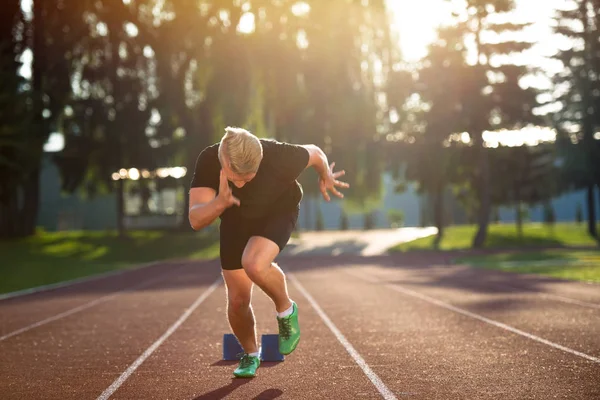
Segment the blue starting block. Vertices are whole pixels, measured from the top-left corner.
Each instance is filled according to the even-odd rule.
[[[261,336],[261,361],[284,361],[284,355],[279,352],[278,334],[267,334]]]
[[[262,335],[261,340],[261,361],[284,361],[284,356],[279,352],[278,341],[278,334],[268,334],[266,335]],[[240,359],[240,355],[245,352],[233,334],[224,334],[223,339],[223,360],[228,361],[236,361]]]

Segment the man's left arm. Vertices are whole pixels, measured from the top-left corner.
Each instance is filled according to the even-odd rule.
[[[325,200],[330,202],[330,197],[328,191],[330,191],[339,198],[344,198],[343,194],[338,191],[337,188],[348,188],[350,184],[337,180],[340,177],[346,174],[344,170],[333,172],[335,161],[330,166],[326,154],[317,145],[303,145],[302,147],[308,151],[309,157],[307,167],[313,167],[317,172],[319,176],[319,188]]]

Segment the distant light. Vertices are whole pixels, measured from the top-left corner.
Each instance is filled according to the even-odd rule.
[[[249,34],[255,31],[255,17],[253,13],[247,12],[245,13],[244,13],[240,19],[237,29],[238,32],[245,34]]]
[[[141,173],[142,177],[146,179],[150,177],[150,172],[148,170],[144,169]]]
[[[137,180],[140,178],[140,174],[139,170],[135,168],[131,168],[128,172],[128,175],[131,180]]]
[[[120,179],[121,179],[121,177],[119,173],[113,173],[112,176],[112,180],[117,181]]]
[[[122,179],[123,177],[123,179],[127,177],[127,172],[129,172],[125,169],[123,168],[119,170],[119,174]]]
[[[296,16],[302,16],[307,15],[310,11],[310,6],[308,3],[304,2],[297,2],[291,7],[292,13]]]
[[[59,152],[63,150],[65,142],[64,143],[64,138],[63,134],[59,133],[52,133],[49,137],[47,142],[44,145],[44,151],[47,152]]]
[[[96,25],[96,29],[99,35],[102,36],[107,36],[108,34],[108,28],[107,24],[103,22],[100,22]]]
[[[125,29],[127,33],[130,37],[137,37],[139,32],[139,31],[136,25],[130,22],[129,22],[125,25]]]
[[[594,139],[596,140],[600,140],[600,132],[596,132],[594,135]]]
[[[169,173],[172,178],[178,179],[183,178],[186,174],[187,171],[186,168],[182,167],[173,167],[175,168],[171,168]]]
[[[29,49],[25,49],[22,54],[20,58],[20,60],[22,64],[21,68],[19,70],[20,75],[24,78],[29,80],[32,76],[32,70],[33,54],[31,50]]]
[[[169,176],[169,169],[167,168],[159,168],[156,172],[159,178],[165,178]]]
[[[152,58],[153,57],[155,53],[153,49],[149,46],[145,46],[143,50],[143,53],[144,57],[148,58]]]

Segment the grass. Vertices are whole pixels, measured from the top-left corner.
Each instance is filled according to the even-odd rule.
[[[490,224],[485,244],[486,248],[543,247],[594,246],[598,244],[587,234],[587,228],[585,224],[565,223],[560,223],[551,228],[539,223],[524,224],[523,231],[523,236],[519,237],[515,224]],[[463,226],[453,226],[446,228],[443,238],[437,250],[463,250],[471,248],[471,244],[477,228],[474,224]],[[407,243],[400,244],[390,250],[394,251],[434,250],[434,235]]]
[[[600,282],[600,251],[564,250],[546,250],[548,251],[521,253],[507,253],[459,258],[456,262],[476,267],[523,273],[530,273],[565,279],[592,282]]]
[[[115,232],[83,232],[41,232],[32,237],[17,241],[0,242],[0,252],[2,259],[0,266],[0,293],[4,293],[83,277],[99,273],[129,268],[141,263],[177,258],[198,259],[206,259],[218,257],[219,247],[217,235],[213,233],[199,232],[186,233],[154,231],[130,231],[127,238],[121,240]]]

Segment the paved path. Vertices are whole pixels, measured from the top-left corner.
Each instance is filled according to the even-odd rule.
[[[285,254],[294,255],[331,255],[336,256],[340,255],[355,254],[366,256],[379,255],[385,253],[387,249],[397,244],[411,241],[436,234],[438,229],[431,227],[427,228],[406,228],[360,231],[351,230],[347,231],[323,231],[305,232],[301,233],[300,238],[292,240],[290,246],[284,250]]]
[[[369,257],[342,253],[341,255],[283,256],[279,262],[288,273],[290,295],[299,303],[302,338],[299,348],[282,363],[263,363],[255,380],[235,380],[230,377],[236,364],[222,361],[221,336],[229,330],[225,316],[225,292],[216,262],[172,262],[49,291],[0,301],[0,399],[13,399],[331,399],[600,399],[600,286],[447,265],[438,255],[384,255]],[[253,302],[260,333],[275,333],[277,328],[269,298],[256,289]]]

